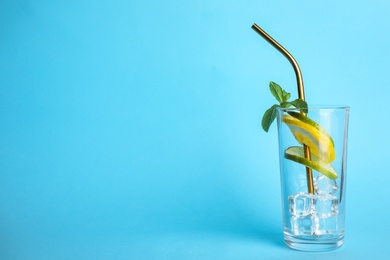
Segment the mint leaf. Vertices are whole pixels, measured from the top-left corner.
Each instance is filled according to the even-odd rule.
[[[262,128],[263,128],[265,132],[269,132],[268,131],[271,125],[275,119],[277,115],[277,107],[281,107],[280,106],[275,104],[264,113],[261,124],[262,124]]]
[[[284,90],[282,90],[283,92],[283,102],[287,102],[291,96],[292,95]]]
[[[272,94],[277,100],[280,103],[285,101],[284,98],[284,93],[282,89],[279,85],[274,82],[271,81],[269,85],[270,90]]]
[[[302,112],[307,113],[308,113],[308,106],[307,102],[301,99],[297,99],[293,101],[291,101],[291,104],[302,111]]]
[[[279,105],[283,108],[287,108],[293,105],[291,102],[285,101],[287,102],[283,102]]]
[[[262,127],[267,133],[271,125],[277,116],[277,107],[286,108],[293,106],[297,108],[301,111],[305,113],[308,113],[308,107],[307,103],[303,100],[301,99],[297,99],[293,101],[288,101],[292,95],[283,89],[276,83],[271,81],[269,85],[270,90],[272,94],[277,100],[280,103],[274,105],[265,112],[263,116],[261,124],[262,124]]]

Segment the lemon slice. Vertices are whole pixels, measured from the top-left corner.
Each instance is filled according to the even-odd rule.
[[[282,121],[287,124],[290,130],[298,142],[303,145],[307,145],[310,149],[311,153],[318,157],[318,160],[324,163],[330,163],[335,159],[336,155],[334,147],[334,143],[332,139],[328,133],[319,125],[314,121],[307,117],[299,113],[293,112],[289,112],[290,115],[283,115]]]
[[[293,146],[288,148],[285,152],[285,158],[304,165],[308,167],[321,173],[331,179],[336,179],[338,176],[337,172],[334,169],[330,164],[324,163],[323,162],[319,160],[319,158],[314,155],[311,156],[311,160],[306,159],[304,156],[304,151],[303,147]]]

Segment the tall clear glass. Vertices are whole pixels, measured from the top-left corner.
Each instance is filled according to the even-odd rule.
[[[342,245],[344,241],[345,222],[347,151],[347,143],[349,107],[333,106],[321,107],[310,107],[306,116],[296,109],[287,109],[279,108],[277,113],[282,202],[284,237],[285,243],[291,248],[306,251],[325,251],[335,249]],[[297,114],[303,115],[296,118]],[[304,120],[308,117],[312,120]],[[311,149],[304,152],[307,148]]]

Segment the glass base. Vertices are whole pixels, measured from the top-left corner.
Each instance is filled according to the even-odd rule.
[[[323,236],[325,237],[319,236],[294,236],[285,232],[284,236],[284,240],[287,246],[293,249],[302,251],[313,252],[319,252],[335,250],[336,249],[343,245],[344,241],[344,235],[338,236]]]

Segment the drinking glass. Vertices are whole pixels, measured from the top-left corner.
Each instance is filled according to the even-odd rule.
[[[347,149],[349,107],[343,106],[320,106],[316,107],[309,107],[307,114],[302,114],[301,110],[286,108],[279,108],[277,114],[281,186],[284,242],[291,248],[304,251],[325,251],[335,249],[342,245],[344,241],[345,223],[346,189]],[[317,170],[307,166],[300,161],[287,158],[286,150],[291,147],[302,147],[296,149],[305,149],[305,145],[312,151],[314,150],[307,144],[327,147],[322,144],[323,140],[329,140],[333,142],[335,157],[331,162],[318,160],[320,166],[332,167],[337,174],[337,178],[331,178]],[[306,144],[302,142],[306,137],[297,138],[293,134],[294,130],[282,118],[291,116],[291,112],[300,114],[316,122],[322,130],[318,131],[318,143],[315,144],[316,140],[309,140]],[[303,158],[315,163],[315,155],[311,155],[309,160],[307,153]],[[305,137],[305,122],[302,122],[303,128],[299,129]],[[309,186],[313,187],[311,193]]]

